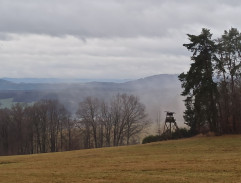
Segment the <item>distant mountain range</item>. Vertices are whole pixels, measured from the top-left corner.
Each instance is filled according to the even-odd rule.
[[[126,82],[131,80],[129,79],[82,79],[68,78],[70,79],[62,78],[1,78],[6,81],[10,81],[16,83],[49,83],[79,83],[96,82],[110,82],[121,83]]]
[[[92,96],[106,100],[118,93],[134,94],[140,97],[141,102],[145,104],[150,117],[155,122],[159,110],[161,113],[163,122],[165,115],[164,111],[168,110],[171,111],[175,111],[177,120],[181,124],[183,124],[183,117],[182,119],[184,108],[183,99],[180,95],[182,90],[177,75],[162,74],[136,80],[118,83],[116,82],[100,82],[96,81],[90,82],[67,82],[67,80],[42,80],[36,83],[33,82],[40,79],[31,79],[32,82],[18,82],[25,80],[18,79],[10,81],[10,79],[0,79],[0,102],[2,100],[11,99],[12,102],[24,102],[31,103],[43,99],[57,99],[67,107],[70,111],[74,113],[78,107],[78,103],[88,96]]]

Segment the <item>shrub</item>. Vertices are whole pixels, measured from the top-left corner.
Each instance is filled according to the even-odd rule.
[[[153,136],[155,135],[150,135],[146,137],[145,137],[142,142],[142,144],[144,144],[154,142],[160,141],[164,140],[162,136],[157,135]]]
[[[185,128],[179,128],[179,129],[174,132],[173,132],[171,136],[166,134],[163,134],[159,136],[160,135],[150,135],[144,138],[142,142],[142,144],[154,142],[166,140],[170,139],[174,139],[187,138],[192,136],[192,135],[191,131]]]
[[[171,136],[172,139],[187,138],[192,136],[191,131],[185,128],[179,128],[179,129],[172,133],[172,138]]]

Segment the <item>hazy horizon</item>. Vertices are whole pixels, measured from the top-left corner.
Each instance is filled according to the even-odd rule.
[[[6,77],[0,78],[1,79],[17,83],[25,82],[32,83],[43,83],[46,81],[50,82],[51,83],[71,82],[109,82],[120,83],[137,80],[139,79],[143,79],[151,77],[153,77],[161,75],[165,76],[166,75],[175,75],[177,76],[179,74],[155,74],[157,75],[152,75],[139,78],[59,78],[55,77],[50,78],[38,77],[35,78],[31,77],[18,77],[20,78]]]

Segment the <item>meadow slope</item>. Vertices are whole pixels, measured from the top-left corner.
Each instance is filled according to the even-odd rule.
[[[225,182],[229,183],[234,182],[241,182],[241,136],[237,135],[232,136],[212,137],[198,137],[187,139],[161,142],[144,145],[86,150],[67,152],[32,155],[0,157],[0,183],[24,183],[28,182],[33,183],[47,183],[51,182],[56,183],[83,182],[100,183],[98,182],[115,183],[159,183],[163,182],[168,183],[188,183]]]

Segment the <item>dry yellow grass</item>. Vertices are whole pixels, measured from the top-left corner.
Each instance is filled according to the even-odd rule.
[[[125,147],[108,148],[67,152],[32,155],[0,157],[0,183],[47,183],[51,182],[56,183],[83,182],[100,183],[104,182],[109,183],[111,182],[116,183],[149,183],[188,183],[225,182],[229,183],[234,182],[241,182],[241,136],[224,136],[220,137],[203,137],[155,143],[144,145],[140,145]]]

